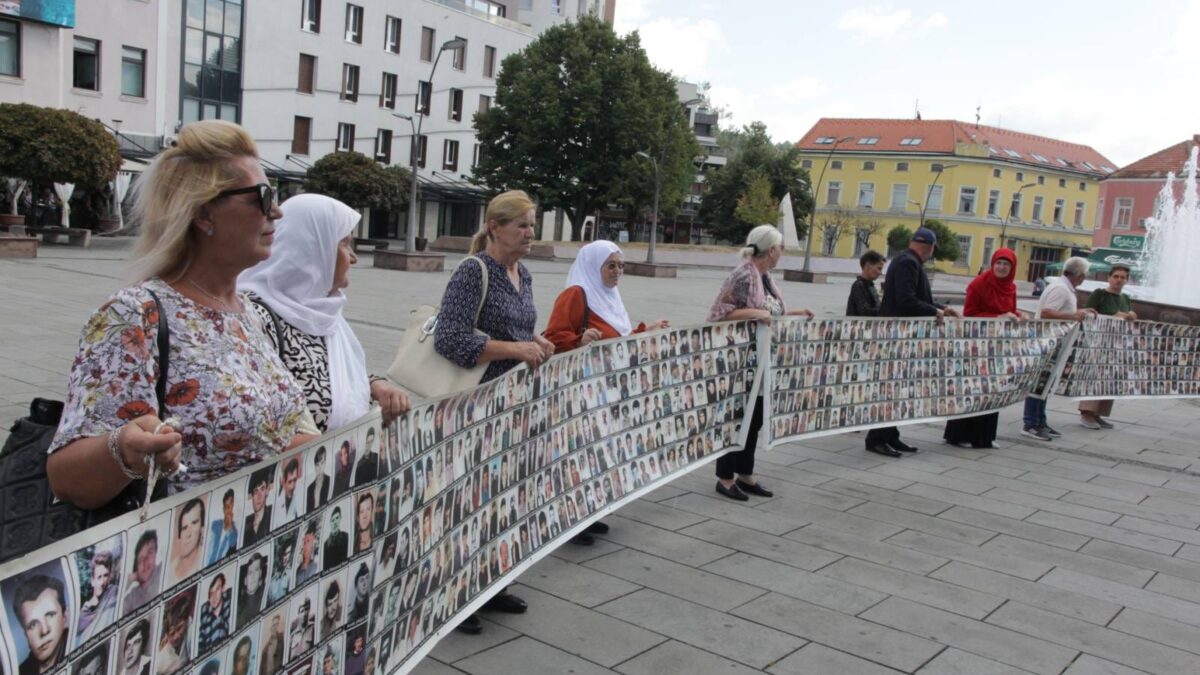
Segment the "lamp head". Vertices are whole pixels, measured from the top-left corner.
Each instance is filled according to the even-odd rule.
[[[446,41],[441,47],[441,51],[462,49],[460,48],[466,47],[467,41],[460,38],[457,38]]]

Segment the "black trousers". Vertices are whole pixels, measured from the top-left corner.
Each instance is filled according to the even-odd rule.
[[[741,451],[727,453],[716,460],[716,475],[719,479],[732,480],[735,474],[740,475],[753,475],[754,469],[755,453],[759,432],[763,423],[763,401],[761,397],[755,399],[745,446]]]
[[[900,434],[897,427],[883,427],[871,429],[867,433],[865,443],[865,447],[871,447],[875,445],[884,444],[899,440]]]

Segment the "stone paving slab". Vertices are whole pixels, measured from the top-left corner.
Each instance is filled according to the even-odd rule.
[[[425,675],[577,673],[834,673],[1065,673],[1071,675],[1200,672],[1200,405],[1186,401],[1122,401],[1116,405],[1114,431],[1096,433],[1078,427],[1074,401],[1051,398],[1049,416],[1065,437],[1046,444],[1022,438],[1019,405],[1001,412],[997,448],[979,451],[943,445],[940,424],[905,426],[903,434],[922,451],[896,461],[863,452],[863,433],[826,436],[761,452],[757,474],[778,496],[736,504],[715,495],[711,468],[699,469],[605,519],[612,529],[591,547],[566,544],[524,574],[514,590],[531,604],[525,616],[485,613],[482,636],[448,635],[414,671]],[[121,284],[130,242],[101,238],[88,250],[56,249],[38,260],[0,262],[0,423],[6,428],[36,396],[62,397],[81,329],[90,313]],[[373,269],[367,254],[353,272],[346,314],[363,343],[370,371],[386,371],[410,309],[439,298],[458,256],[449,256],[445,273],[423,274]],[[677,280],[624,279],[622,293],[635,319],[666,318],[678,326],[700,321],[726,273],[720,270],[681,268]],[[824,285],[782,284],[789,305],[813,307],[820,317],[840,314],[850,279]],[[530,261],[542,323],[565,280],[565,262]]]

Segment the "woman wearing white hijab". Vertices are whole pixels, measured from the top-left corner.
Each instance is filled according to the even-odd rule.
[[[633,333],[666,328],[670,324],[664,319],[648,325],[644,324],[633,327],[617,287],[623,274],[624,264],[623,255],[619,247],[610,241],[603,240],[590,243],[581,248],[569,271],[565,289],[556,299],[544,336],[554,344],[557,354],[584,346],[594,341],[625,336]]]
[[[544,336],[554,344],[556,353],[566,352],[598,340],[614,338],[648,330],[655,330],[668,327],[667,320],[660,320],[648,326],[643,323],[633,328],[617,287],[623,272],[624,265],[623,256],[618,246],[606,239],[588,244],[581,248],[568,274],[566,288],[556,299]],[[593,533],[605,534],[610,528],[598,520],[572,539],[572,543],[590,545],[594,543]]]
[[[385,379],[368,375],[363,348],[342,313],[347,299],[342,290],[349,285],[349,268],[358,261],[353,250],[353,231],[361,215],[337,199],[315,194],[300,194],[288,200],[280,207],[283,215],[278,222],[270,257],[240,275],[237,288],[248,293],[268,327],[273,325],[269,309],[279,317],[280,332],[267,331],[278,350],[281,337],[283,361],[304,390],[309,409],[322,432],[349,424],[369,411],[372,399],[380,403],[386,424],[410,408],[409,395]]]

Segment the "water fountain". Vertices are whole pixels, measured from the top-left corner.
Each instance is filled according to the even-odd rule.
[[[1198,153],[1200,146],[1193,146],[1183,170],[1183,179],[1177,183],[1175,172],[1169,173],[1158,198],[1155,215],[1147,220],[1147,240],[1139,265],[1146,271],[1145,285],[1149,287],[1149,299],[1164,304],[1200,308],[1200,252],[1200,176],[1198,172]]]

